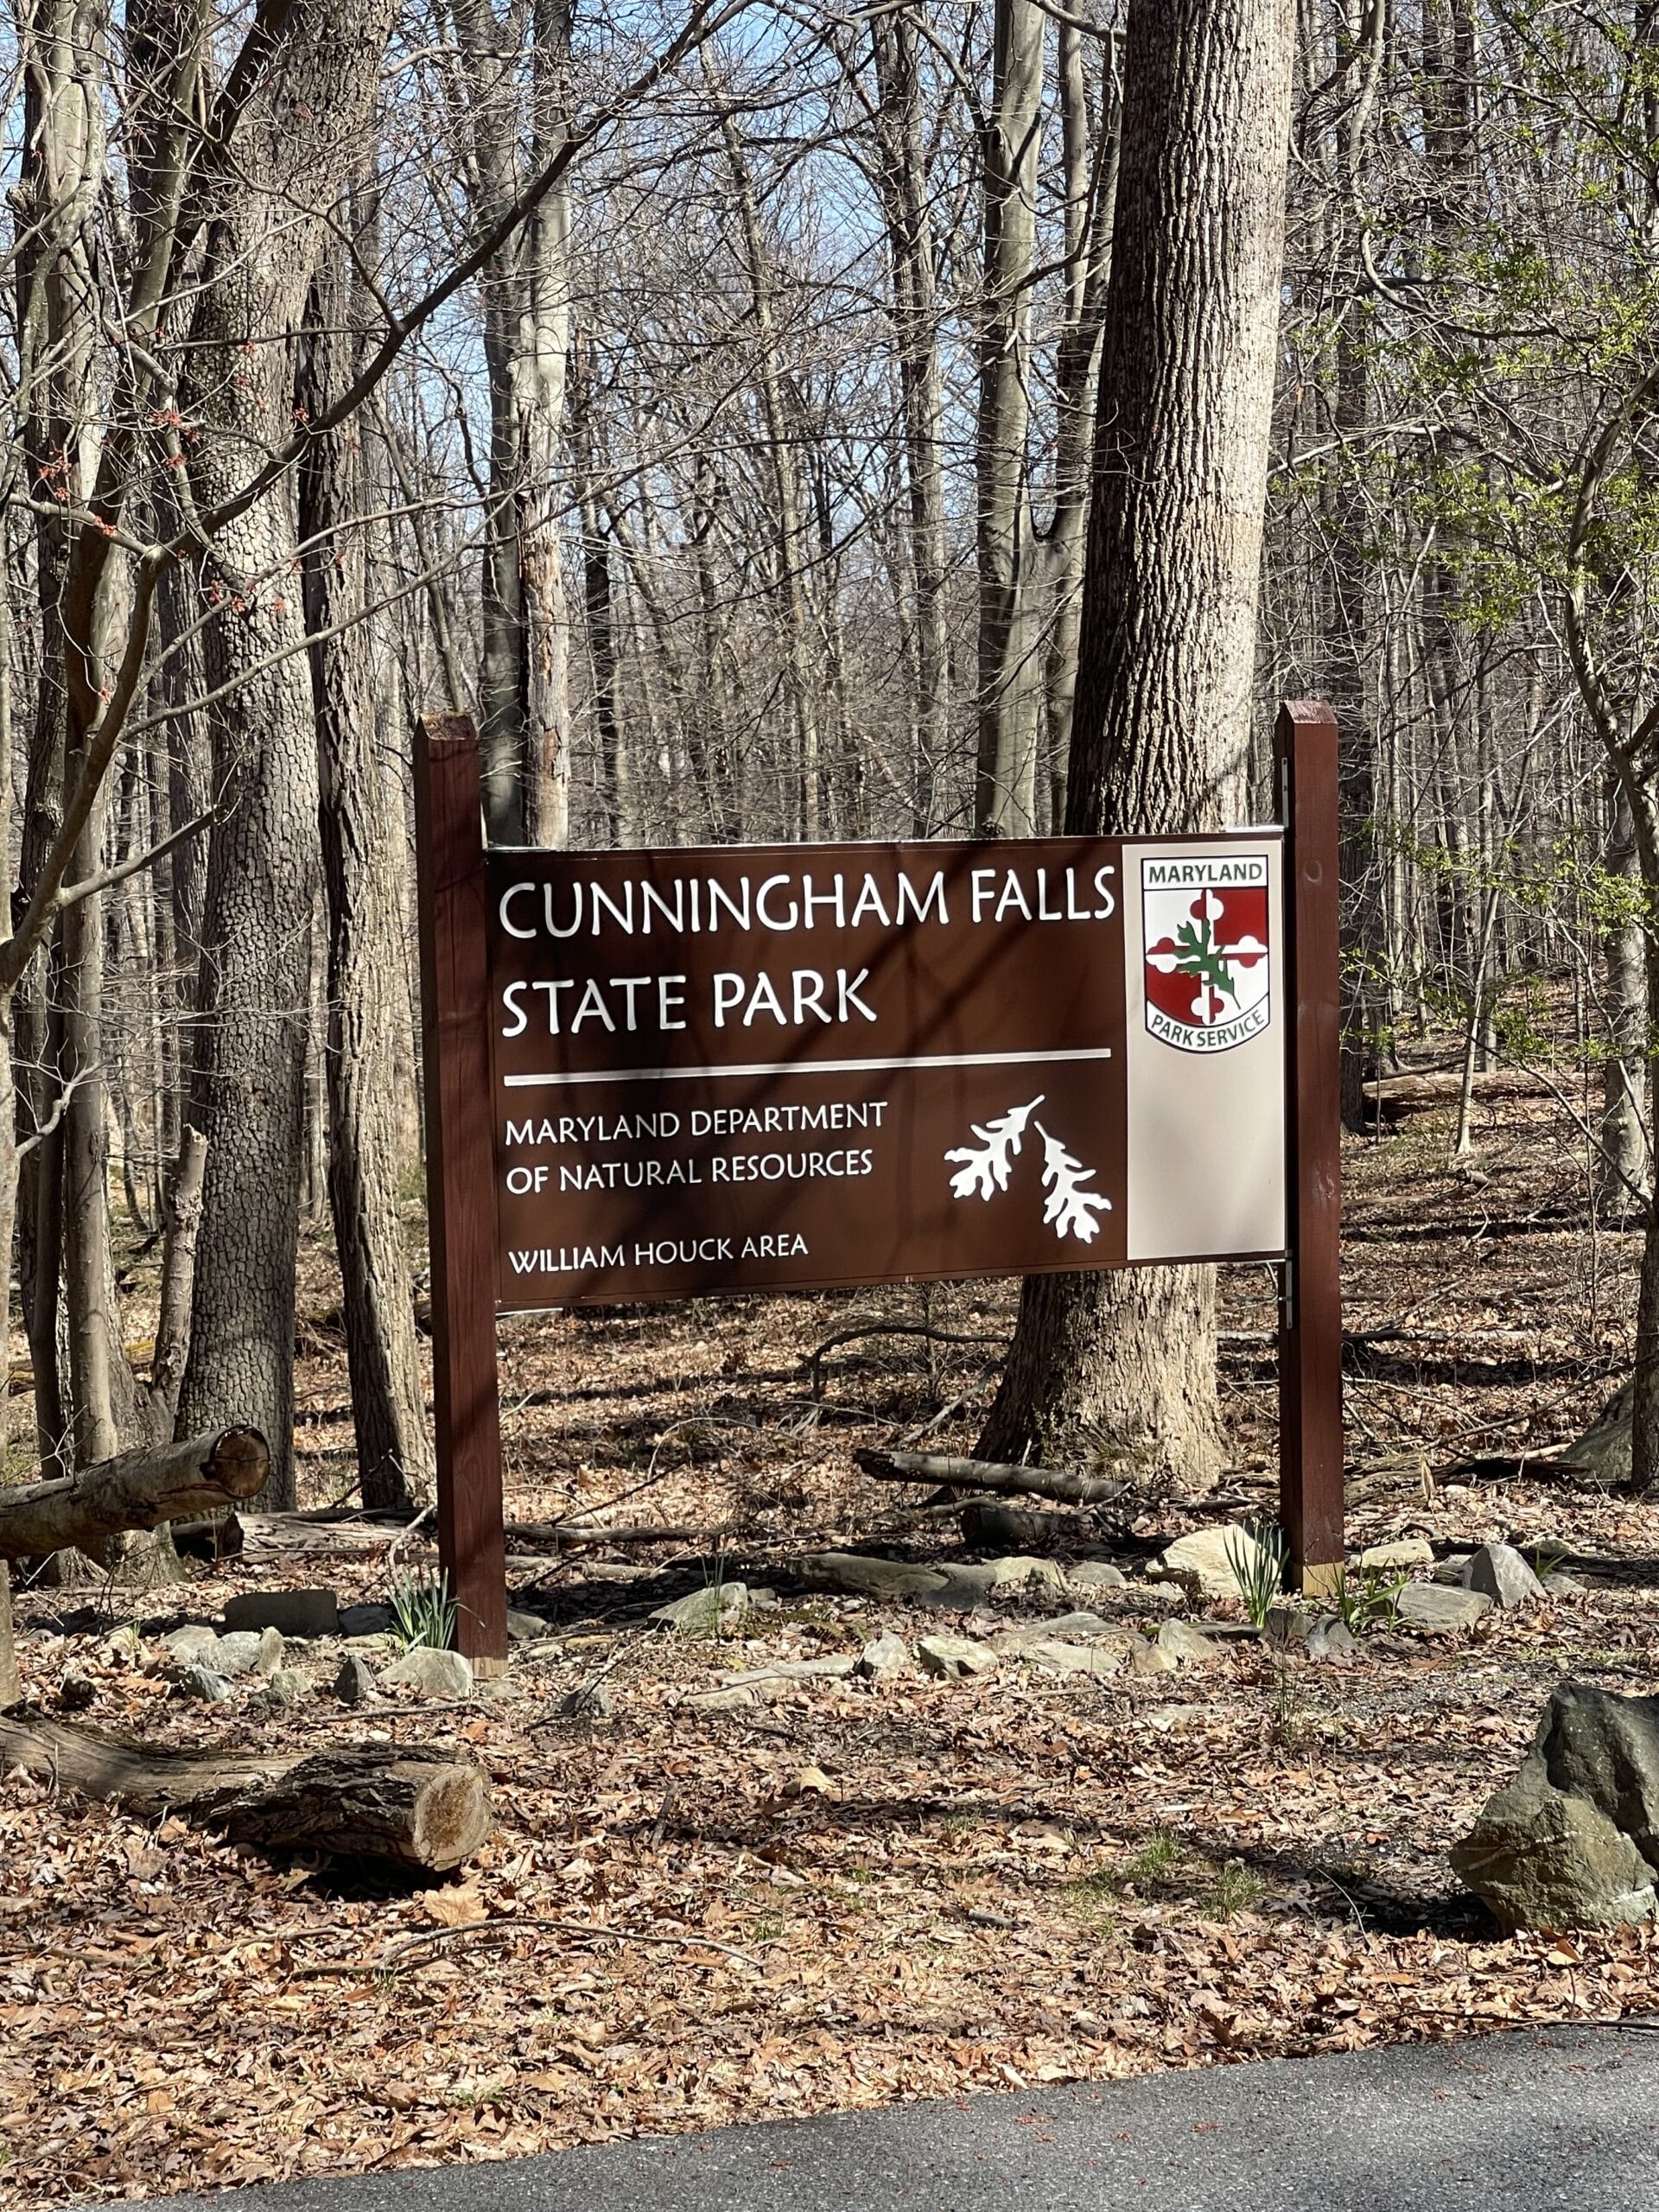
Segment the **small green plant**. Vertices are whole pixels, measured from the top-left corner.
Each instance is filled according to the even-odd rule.
[[[1548,1541],[1541,1541],[1532,1546],[1526,1554],[1535,1575],[1541,1581],[1546,1581],[1550,1575],[1560,1570],[1571,1554],[1567,1548]]]
[[[1179,1847],[1173,1836],[1160,1831],[1150,1834],[1140,1848],[1117,1872],[1119,1884],[1133,1884],[1141,1887],[1155,1886],[1166,1880],[1178,1866],[1181,1854]]]
[[[1219,1869],[1206,1902],[1213,1916],[1223,1921],[1253,1909],[1260,1901],[1265,1888],[1262,1877],[1241,1861],[1230,1859]]]
[[[389,1594],[395,1621],[392,1632],[403,1649],[428,1648],[447,1649],[452,1645],[457,1610],[449,1592],[447,1571],[435,1573],[400,1573],[392,1576]]]
[[[1328,1594],[1344,1626],[1357,1637],[1397,1618],[1399,1597],[1411,1579],[1408,1573],[1395,1573],[1382,1567],[1361,1567],[1352,1573],[1345,1564],[1338,1567]]]
[[[1224,1553],[1244,1605],[1248,1619],[1260,1630],[1282,1592],[1287,1545],[1284,1531],[1274,1523],[1256,1522],[1239,1529],[1230,1530],[1224,1541]]]

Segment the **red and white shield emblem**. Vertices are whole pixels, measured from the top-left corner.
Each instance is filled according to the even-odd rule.
[[[1228,851],[1211,857],[1141,860],[1146,1027],[1152,1035],[1179,1050],[1206,1054],[1230,1049],[1267,1029],[1270,1020],[1268,855]]]

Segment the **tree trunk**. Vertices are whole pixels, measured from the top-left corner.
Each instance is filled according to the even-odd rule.
[[[562,182],[491,261],[482,276],[483,348],[490,391],[491,423],[480,691],[486,819],[492,842],[563,844],[568,833],[568,621],[553,472],[563,419],[570,325],[569,277],[569,196]],[[468,90],[474,228],[485,230],[512,204],[522,182],[518,148],[527,144],[532,168],[549,161],[566,125],[571,0],[540,0],[498,22],[490,0],[453,0],[452,10]],[[531,32],[528,99],[519,95],[520,40]]]
[[[1071,835],[1187,831],[1217,828],[1241,802],[1248,753],[1257,593],[1282,252],[1285,169],[1294,17],[1290,0],[1135,0],[1127,35],[1120,183],[1097,415],[1096,467],[1065,827]],[[1189,1268],[1028,1279],[1003,1378],[978,1448],[984,1458],[1089,1460],[1102,1445],[1149,1445],[1159,1461],[1191,1488],[1212,1479],[1222,1452],[1215,1373],[1214,1270]]]
[[[891,283],[902,398],[909,563],[914,596],[915,753],[912,772],[912,833],[926,837],[937,829],[938,785],[946,763],[949,739],[950,663],[945,601],[949,557],[945,528],[944,400],[934,265],[935,246],[926,170],[916,23],[906,10],[875,12],[871,29],[879,106],[880,174],[891,264]]]
[[[301,467],[300,499],[306,613],[320,771],[321,841],[327,931],[325,1064],[328,1111],[327,1189],[340,1267],[361,1497],[366,1507],[396,1507],[429,1492],[434,1471],[414,1325],[411,1274],[397,1205],[398,1100],[397,1027],[405,1004],[404,836],[377,745],[372,643],[365,623],[367,537],[361,428],[349,421],[314,441]],[[358,353],[349,283],[339,254],[330,252],[315,283],[300,379],[301,403],[315,420],[350,386]]]
[[[346,1745],[311,1756],[288,1754],[274,1758],[160,1752],[82,1727],[39,1718],[35,1721],[0,1720],[0,1759],[39,1773],[76,1795],[117,1801],[143,1818],[178,1811],[197,1824],[264,1849],[305,1851],[381,1860],[424,1873],[449,1872],[480,1849],[494,1828],[487,1778],[478,1764],[429,1745]]]
[[[1033,590],[1036,555],[1032,527],[1027,447],[1030,416],[1032,278],[1041,137],[1045,16],[1037,0],[995,0],[994,106],[984,133],[985,293],[976,449],[979,585],[979,726],[975,822],[981,835],[1030,836],[1034,826],[1036,753]]]
[[[1601,938],[1605,996],[1602,1112],[1598,1132],[1600,1149],[1594,1176],[1599,1205],[1622,1221],[1639,1210],[1651,1180],[1643,1096],[1647,994],[1643,962],[1644,933],[1640,908],[1640,876],[1629,800],[1616,786],[1613,797],[1613,821],[1604,863],[1616,898],[1625,902],[1615,910]]]

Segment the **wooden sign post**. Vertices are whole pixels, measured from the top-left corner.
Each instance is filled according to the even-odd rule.
[[[494,1185],[485,875],[478,740],[470,717],[454,715],[424,719],[416,730],[414,759],[438,1518],[440,1556],[456,1610],[455,1644],[481,1675],[499,1673],[506,1663],[506,1598],[496,1342]]]
[[[1292,705],[1279,719],[1284,825],[1173,836],[573,852],[484,848],[476,734],[463,716],[423,723],[416,749],[441,1551],[460,1610],[458,1643],[480,1664],[505,1656],[505,1575],[494,1331],[497,1313],[678,1298],[1207,1260],[1263,1260],[1281,1268],[1282,1514],[1298,1579],[1316,1585],[1342,1557],[1338,1205],[1335,726],[1326,709]]]
[[[1313,1594],[1330,1587],[1344,1557],[1340,1278],[1340,1143],[1338,727],[1332,711],[1320,702],[1290,702],[1281,706],[1275,728],[1275,764],[1287,852],[1287,969],[1291,1017],[1287,1022],[1287,1257],[1281,1267],[1279,1345],[1281,1515],[1299,1586]]]

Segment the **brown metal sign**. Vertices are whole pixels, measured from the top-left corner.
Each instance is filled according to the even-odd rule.
[[[1337,729],[1328,708],[1291,702],[1281,707],[1274,752],[1286,827],[1200,838],[763,848],[588,855],[484,849],[477,732],[463,715],[423,721],[414,748],[440,1548],[457,1606],[457,1643],[483,1670],[499,1670],[507,1649],[496,1310],[1215,1257],[1279,1259],[1281,1509],[1297,1578],[1312,1585],[1343,1558],[1340,1359]]]
[[[1266,830],[1176,840],[1072,840],[575,853],[492,850],[485,859],[498,1302],[503,1310],[1120,1265],[1172,1258],[1278,1256],[1286,1248],[1280,832]]]

